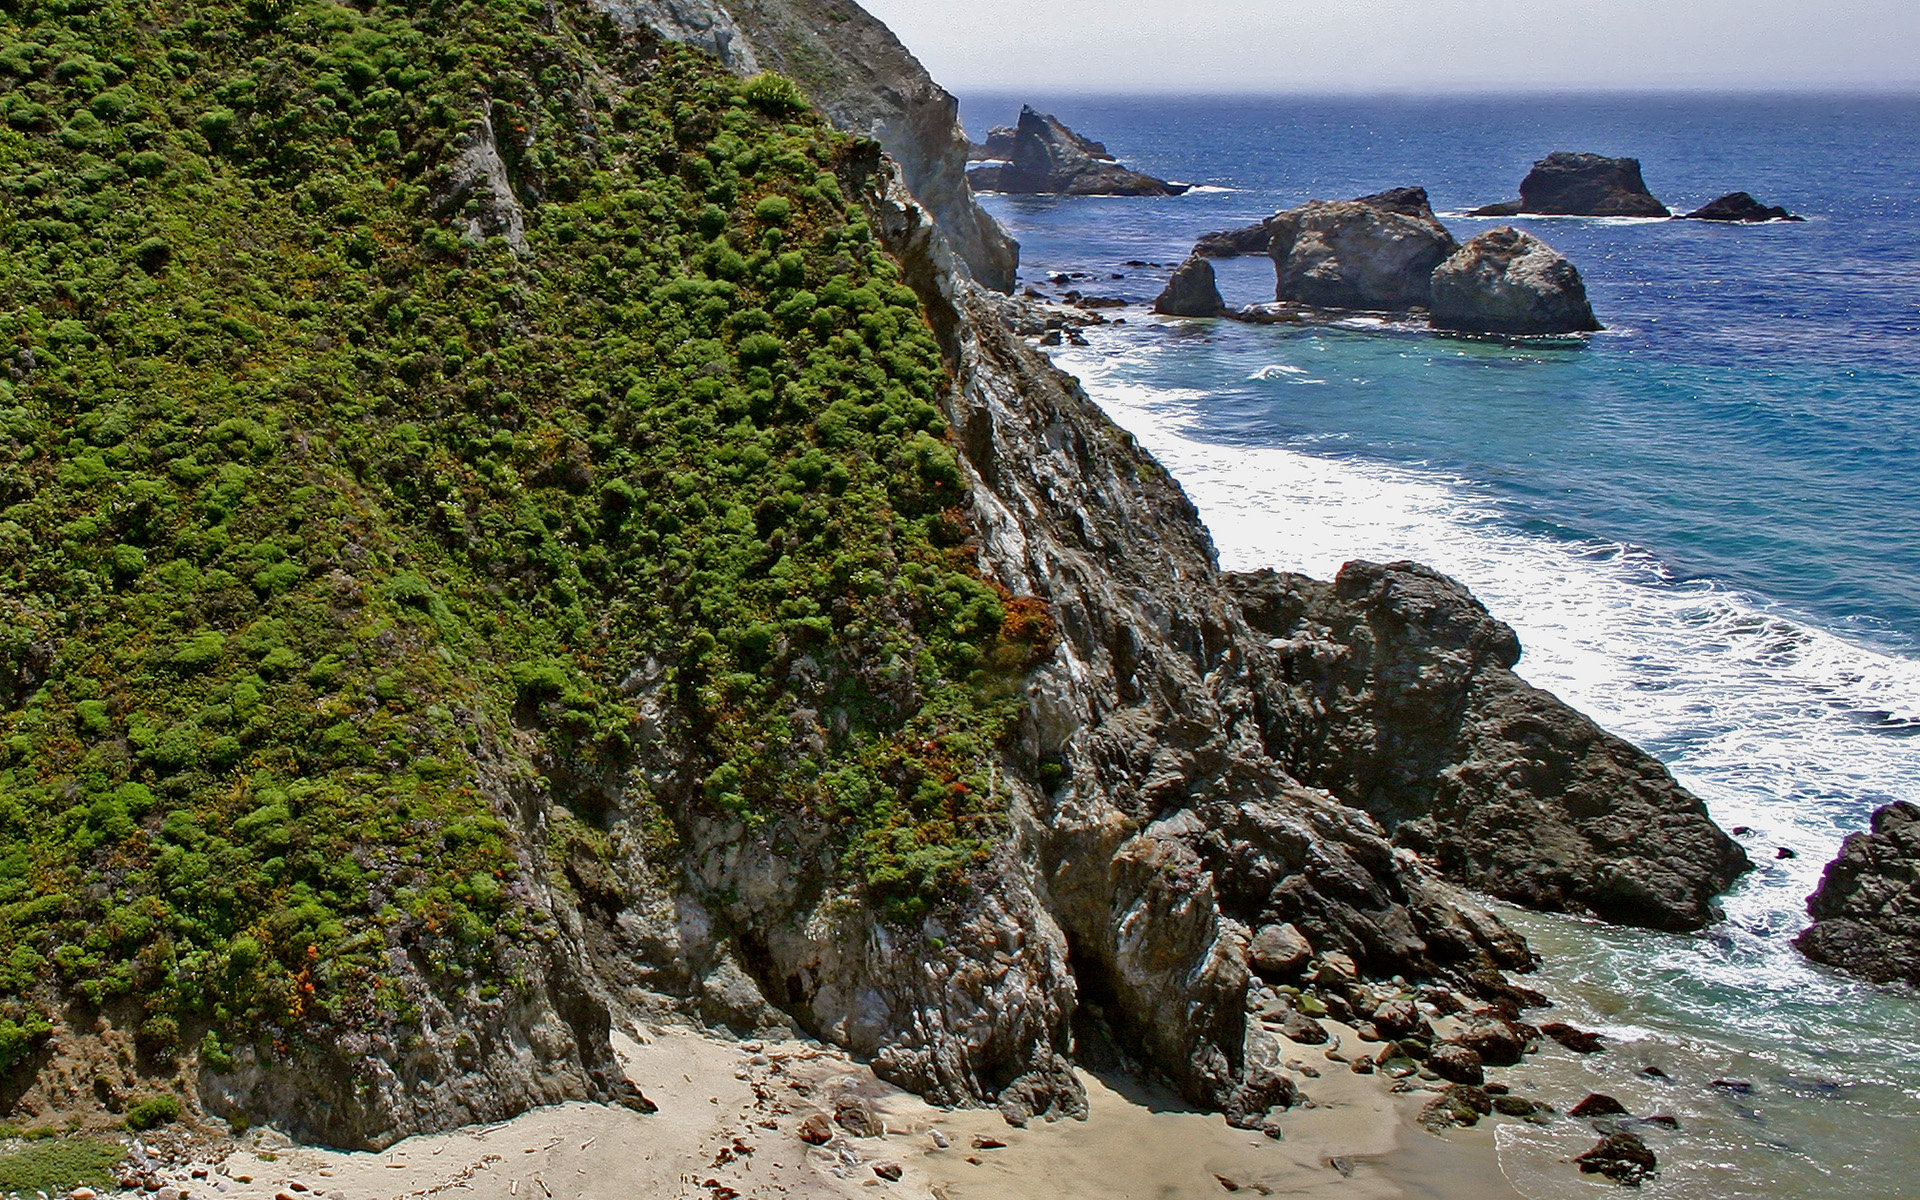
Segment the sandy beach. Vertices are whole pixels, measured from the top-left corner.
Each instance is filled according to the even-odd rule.
[[[652,1115],[580,1103],[538,1110],[506,1123],[405,1140],[382,1153],[345,1153],[291,1144],[271,1131],[257,1131],[195,1186],[235,1200],[365,1200],[457,1195],[483,1200],[629,1200],[641,1196],[710,1200],[900,1196],[923,1200],[1175,1200],[1234,1194],[1379,1200],[1518,1200],[1496,1164],[1492,1133],[1484,1128],[1435,1137],[1412,1122],[1428,1091],[1392,1094],[1383,1075],[1357,1076],[1318,1047],[1289,1045],[1289,1056],[1320,1073],[1300,1078],[1308,1100],[1283,1115],[1281,1139],[1229,1127],[1220,1116],[1195,1112],[1175,1096],[1123,1078],[1086,1074],[1090,1119],[1012,1128],[993,1110],[942,1111],[883,1082],[842,1052],[805,1042],[733,1042],[684,1026],[647,1025],[615,1040],[628,1074],[660,1109]],[[827,1119],[854,1096],[884,1131],[861,1138]],[[801,1140],[802,1123],[816,1114],[815,1126],[832,1132],[824,1146]]]

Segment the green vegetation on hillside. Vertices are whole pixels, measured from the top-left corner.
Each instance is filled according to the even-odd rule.
[[[859,194],[877,159],[872,144],[832,133],[783,79],[733,80],[695,52],[634,39],[582,4],[484,0],[351,7],[319,0],[0,0],[0,1071],[34,1053],[57,997],[139,1006],[142,1045],[163,1059],[191,1047],[216,1068],[242,1043],[278,1047],[408,1020],[388,959],[403,950],[447,988],[489,995],[520,981],[519,946],[543,934],[510,804],[539,774],[589,823],[619,781],[626,810],[731,812],[748,824],[803,813],[833,831],[847,877],[903,917],[954,889],[983,854],[996,808],[987,770],[1018,680],[1050,636],[1044,613],[999,594],[972,570],[961,477],[934,402],[946,374],[915,297],[876,246]],[[462,198],[448,169],[485,114],[525,215],[526,253],[469,231],[503,216],[481,186]],[[671,767],[669,794],[648,795],[641,762]]]

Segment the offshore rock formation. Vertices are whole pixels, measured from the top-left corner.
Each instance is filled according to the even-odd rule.
[[[1665,217],[1672,213],[1648,191],[1643,179],[1639,159],[1614,158],[1588,153],[1553,152],[1535,164],[1520,186],[1520,201],[1485,206],[1467,214],[1474,217],[1496,217],[1526,214],[1602,216]]]
[[[1004,161],[987,162],[972,168],[968,178],[976,189],[1009,193],[1093,196],[1174,196],[1189,191],[1188,185],[1174,184],[1126,168],[1113,159],[1103,145],[1080,136],[1054,117],[1024,105],[1010,140],[1006,128],[995,129],[988,143],[1006,151]]]
[[[1154,311],[1166,315],[1193,317],[1216,317],[1224,314],[1226,306],[1218,288],[1214,269],[1206,259],[1196,254],[1174,271],[1166,287],[1154,303]]]
[[[1801,222],[1805,219],[1793,214],[1783,207],[1763,205],[1747,192],[1739,191],[1724,195],[1684,215],[1681,219],[1739,223],[1760,223],[1774,221]]]
[[[1593,313],[1581,276],[1573,264],[1537,238],[1511,227],[1502,227],[1477,236],[1435,269],[1431,278],[1431,321],[1435,328],[1467,332],[1518,335],[1544,335],[1594,331],[1602,328]]]
[[[1846,970],[1878,983],[1902,982],[1920,986],[1920,806],[1898,801],[1874,812],[1869,833],[1850,834],[1837,857],[1827,867],[1819,887],[1807,903],[1815,923],[1795,939],[1795,945],[1810,959]]]
[[[1426,306],[1431,296],[1429,279],[1434,269],[1457,249],[1457,242],[1434,217],[1422,189],[1396,189],[1390,192],[1346,202],[1315,201],[1275,215],[1265,224],[1271,235],[1268,252],[1277,266],[1276,300],[1321,308],[1399,311]]]
[[[1193,253],[1204,257],[1225,258],[1266,253],[1272,235],[1267,220],[1255,224],[1230,230],[1204,234],[1196,243]]]

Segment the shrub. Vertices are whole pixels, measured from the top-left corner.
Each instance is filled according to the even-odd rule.
[[[179,1103],[174,1097],[162,1095],[140,1100],[129,1107],[124,1122],[127,1128],[134,1131],[145,1131],[176,1120],[182,1112]]]
[[[80,1186],[111,1187],[114,1182],[113,1168],[126,1155],[126,1148],[118,1143],[86,1138],[67,1138],[30,1146],[12,1155],[0,1157],[0,1191],[31,1195],[37,1192],[49,1195],[62,1194]]]
[[[771,116],[788,117],[807,111],[809,104],[803,92],[793,81],[775,73],[764,73],[748,79],[741,87],[741,93],[750,105]]]

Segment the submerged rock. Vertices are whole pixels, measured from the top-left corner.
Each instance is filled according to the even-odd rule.
[[[1190,190],[1188,185],[1174,184],[1126,168],[1111,157],[1103,144],[1082,137],[1053,116],[1025,106],[1009,143],[1002,135],[989,141],[1005,152],[1004,160],[990,161],[971,168],[968,178],[974,190],[1017,194],[1137,196],[1174,196]]]
[[[1575,1159],[1582,1173],[1599,1174],[1628,1186],[1638,1186],[1657,1171],[1657,1160],[1653,1151],[1636,1134],[1617,1132],[1606,1136],[1595,1146]]]
[[[1195,254],[1175,270],[1166,287],[1154,303],[1154,311],[1166,315],[1189,317],[1217,317],[1225,314],[1226,306],[1219,292],[1213,266],[1205,259]]]
[[[1850,971],[1876,983],[1904,982],[1920,986],[1920,806],[1902,800],[1879,808],[1871,818],[1871,832],[1849,835],[1806,906],[1815,923],[1795,939],[1794,945],[1811,960]]]
[[[1430,317],[1435,328],[1467,332],[1518,335],[1548,335],[1600,330],[1577,267],[1540,240],[1513,227],[1501,227],[1476,237],[1432,271]]]
[[[1433,217],[1422,189],[1397,189],[1392,192],[1345,202],[1315,201],[1277,214],[1266,224],[1272,233],[1268,251],[1277,266],[1276,300],[1333,309],[1400,311],[1426,306],[1431,300],[1430,278],[1435,268],[1459,247],[1449,232]]]
[[[1642,177],[1640,161],[1633,158],[1615,158],[1589,153],[1554,152],[1536,163],[1520,185],[1520,201],[1486,206],[1469,212],[1469,216],[1513,216],[1522,214],[1660,217],[1671,216],[1670,210],[1649,192]]]
[[[1741,223],[1758,223],[1774,221],[1801,222],[1805,219],[1794,215],[1783,207],[1763,205],[1747,192],[1739,191],[1724,195],[1684,215],[1683,219]]]

